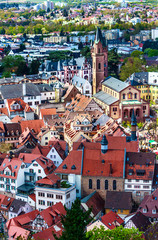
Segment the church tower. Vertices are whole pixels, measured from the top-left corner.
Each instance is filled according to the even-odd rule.
[[[105,77],[109,76],[108,75],[108,50],[106,44],[105,38],[103,38],[100,28],[97,28],[95,39],[93,46],[91,49],[92,62],[93,76],[93,94],[97,93],[100,89],[101,91],[101,82],[104,81]]]

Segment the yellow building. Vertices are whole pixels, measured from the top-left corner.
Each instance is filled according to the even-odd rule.
[[[135,86],[136,88],[140,90],[141,94],[141,98],[145,100],[147,100],[155,102],[157,99],[158,101],[158,86],[156,86],[145,84],[146,85],[141,85]]]

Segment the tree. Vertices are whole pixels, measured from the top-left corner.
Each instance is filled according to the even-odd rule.
[[[61,222],[63,226],[64,230],[61,237],[58,238],[56,235],[54,235],[55,239],[62,240],[86,240],[86,235],[85,231],[86,227],[90,222],[92,220],[90,216],[91,212],[91,209],[85,212],[81,209],[81,203],[79,199],[76,199],[74,203],[72,205],[71,209],[66,209],[67,213],[66,216],[62,216],[61,218]]]
[[[143,54],[143,52],[138,50],[136,50],[131,53],[131,57],[139,57],[140,58]]]
[[[12,145],[8,143],[1,143],[0,146],[0,152],[3,153],[7,153],[12,149]]]
[[[86,47],[82,48],[81,52],[82,56],[85,56],[86,58],[90,58],[91,54],[90,49],[88,46],[84,46]]]
[[[117,49],[115,48],[109,51],[108,52],[108,71],[111,76],[118,77],[118,66],[120,58],[118,54],[117,53]]]
[[[38,60],[34,60],[31,62],[30,69],[30,74],[37,74],[38,73],[39,65],[40,67],[40,62]]]
[[[104,230],[106,229],[102,226],[99,228],[95,228],[91,231],[87,232],[87,234],[86,235],[89,240],[123,240],[141,240],[143,239],[142,234],[142,232],[141,232],[137,229],[132,228],[132,229],[123,228],[122,226],[114,228],[115,229],[109,230]]]
[[[145,62],[144,59],[141,59],[137,57],[129,57],[124,60],[124,64],[122,66],[120,70],[120,79],[124,81],[125,80],[132,74],[136,72],[140,72],[144,71],[145,67],[144,66]]]

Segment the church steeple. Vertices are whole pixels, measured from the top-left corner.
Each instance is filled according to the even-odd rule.
[[[91,47],[91,51],[93,66],[92,64],[93,72],[93,94],[95,94],[99,91],[101,90],[101,84],[108,75],[108,50],[106,44],[105,38],[103,36],[100,28],[97,28],[96,33],[95,39],[92,49]]]
[[[136,117],[134,111],[134,110],[133,108],[131,119],[131,139],[132,141],[136,141],[137,140],[136,131],[137,122]]]
[[[101,141],[101,151],[104,155],[107,151],[108,149],[108,143],[107,139],[105,135],[103,135],[103,137]]]

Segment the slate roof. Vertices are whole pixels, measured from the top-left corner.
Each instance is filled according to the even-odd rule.
[[[24,207],[26,204],[27,203],[21,200],[15,199],[14,199],[10,206],[10,211],[15,213],[19,213],[18,212],[20,208],[20,207]]]
[[[103,37],[101,29],[98,27],[97,28],[95,40],[95,43],[99,43],[97,42],[101,41],[103,47],[106,47],[106,42],[104,37]]]
[[[101,126],[103,126],[109,121],[110,117],[105,114],[102,114],[96,121],[93,125],[96,126],[99,124]]]
[[[1,93],[4,99],[17,98],[25,96],[23,94],[22,84],[15,84],[13,85],[5,85],[1,86]],[[35,84],[31,83],[26,83],[26,95],[29,96],[40,96],[40,92],[38,88]]]
[[[127,79],[127,81],[131,81],[131,85],[133,86],[146,84],[148,83],[149,73],[147,72],[137,72],[133,74]]]
[[[101,91],[99,92],[94,95],[93,96],[93,97],[98,99],[100,101],[108,105],[110,105],[119,100],[120,99],[118,99],[114,97],[109,94],[108,94],[103,91]]]
[[[35,86],[37,86],[40,92],[52,92],[53,90],[53,88],[47,84],[38,84]]]
[[[130,192],[113,191],[112,191],[107,191],[105,203],[105,209],[120,209],[131,210],[132,208],[132,193]]]
[[[146,230],[150,224],[151,224],[149,220],[145,215],[140,212],[138,212],[128,221],[132,221],[136,227],[137,228],[141,231],[146,231]]]
[[[106,86],[118,92],[120,92],[124,89],[129,86],[129,84],[113,77],[109,76],[102,84],[105,86]]]
[[[77,85],[79,87],[85,86],[83,85],[86,84],[88,81],[82,78],[75,75],[74,75],[72,79],[72,83],[73,85]]]

